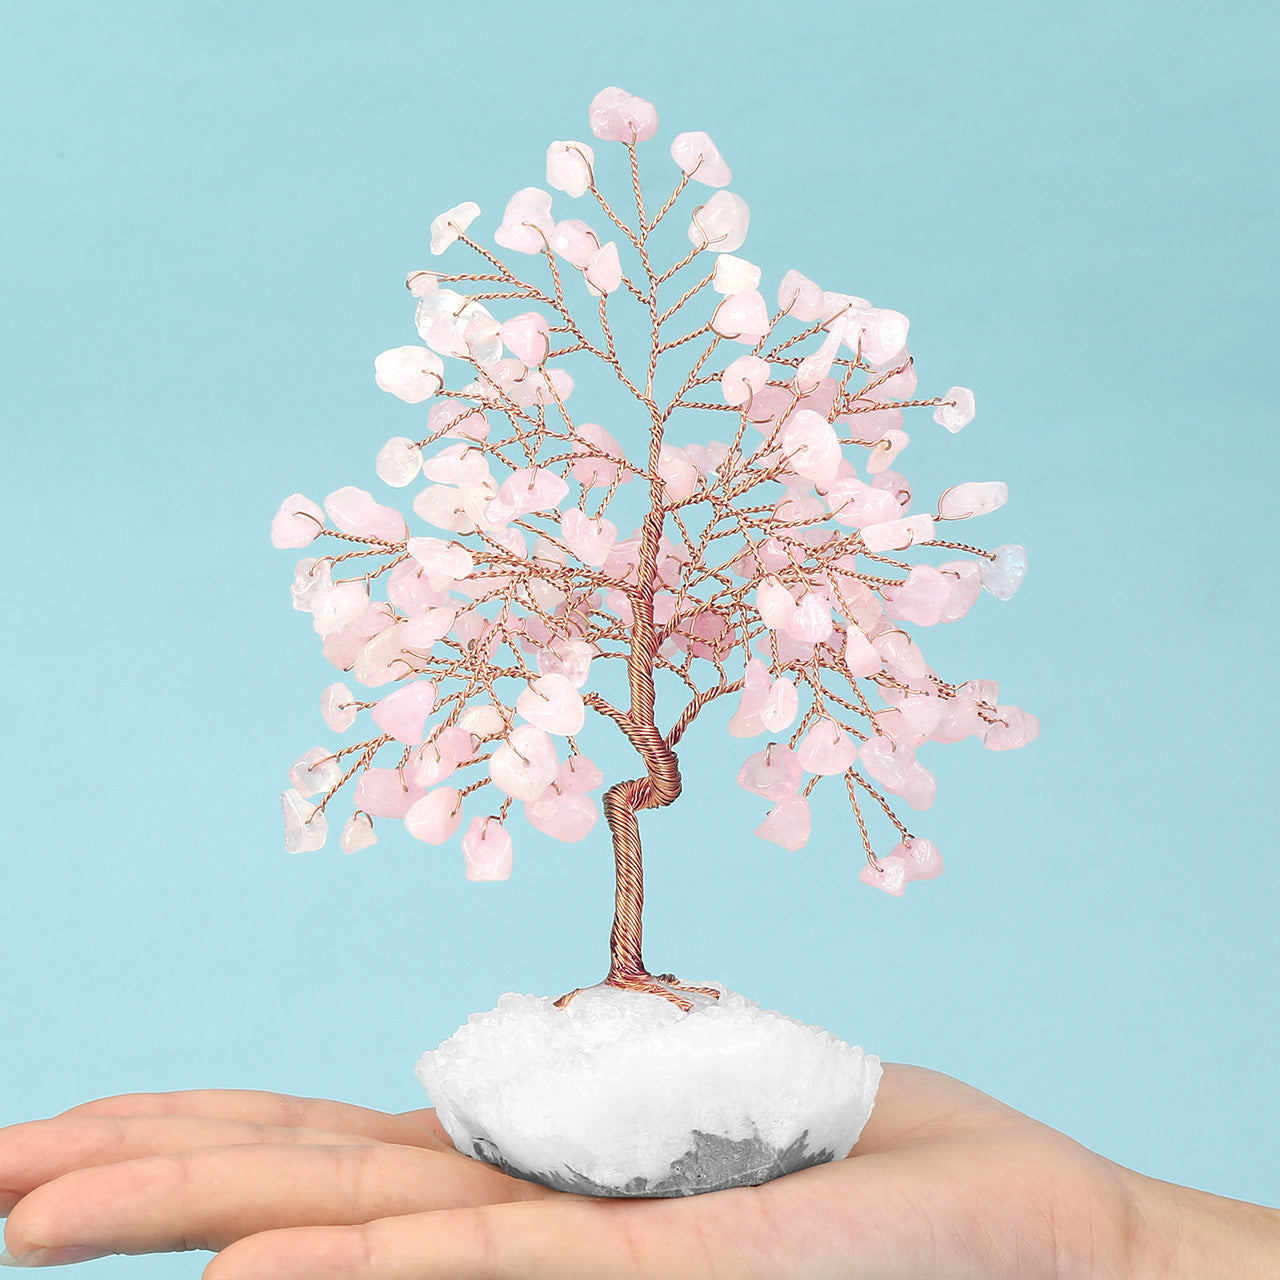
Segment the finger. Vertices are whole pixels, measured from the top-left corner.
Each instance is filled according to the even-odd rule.
[[[0,1135],[0,1185],[24,1195],[41,1185],[78,1168],[98,1166],[150,1155],[175,1154],[194,1149],[258,1143],[330,1145],[352,1145],[355,1135],[329,1130],[281,1127],[187,1116],[130,1116],[62,1115],[49,1120],[28,1122],[10,1127]],[[362,1140],[372,1145],[373,1139]]]
[[[40,1248],[89,1247],[116,1253],[168,1252],[197,1248],[217,1250],[244,1236],[285,1226],[362,1223],[371,1219],[557,1194],[511,1177],[483,1163],[459,1155],[388,1144],[333,1146],[254,1144],[144,1157],[99,1167],[75,1170],[35,1189],[11,1213],[5,1233],[7,1247],[14,1256]]]
[[[597,1199],[563,1195],[537,1203],[513,1203],[379,1219],[358,1226],[276,1230],[245,1238],[223,1250],[204,1271],[202,1280],[714,1280],[809,1280],[826,1273],[811,1244],[761,1210],[757,1187],[678,1199],[656,1200]]]
[[[171,1115],[182,1114],[271,1125],[321,1129],[349,1133],[386,1142],[425,1145],[439,1149],[449,1141],[431,1112],[417,1111],[396,1115],[335,1101],[254,1090],[214,1089],[119,1095],[89,1102],[68,1109],[61,1115]]]

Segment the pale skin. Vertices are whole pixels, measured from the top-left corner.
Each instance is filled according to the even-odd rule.
[[[1243,1280],[1280,1274],[1280,1212],[1179,1187],[1135,1174],[958,1080],[922,1068],[888,1063],[874,1112],[851,1157],[756,1186],[679,1199],[613,1200],[563,1194],[512,1178],[456,1152],[430,1109],[391,1114],[336,1102],[235,1089],[131,1095],[88,1102],[52,1118],[0,1128],[0,1210],[9,1210],[4,1243],[15,1258],[45,1247],[133,1254],[197,1249],[215,1251],[202,1280],[924,1280],[1074,1280],[1084,1278]],[[79,1259],[50,1253],[28,1266]]]

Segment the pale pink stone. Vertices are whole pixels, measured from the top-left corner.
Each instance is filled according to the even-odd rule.
[[[805,323],[817,320],[823,312],[823,292],[817,284],[796,270],[789,270],[783,277],[778,290],[778,303],[792,319]]]
[[[273,546],[280,549],[301,547],[309,544],[325,526],[324,513],[318,505],[301,494],[293,494],[282,502],[272,521],[271,530],[271,539]]]
[[[438,392],[443,386],[444,365],[438,354],[424,346],[406,345],[384,351],[375,358],[375,382],[378,387],[411,404],[420,403]]]
[[[880,489],[892,495],[903,514],[908,510],[912,499],[912,490],[909,482],[898,472],[894,470],[886,470],[874,476],[871,482],[873,488]]]
[[[410,272],[406,280],[406,287],[413,297],[419,298],[438,289],[438,278],[436,274],[422,270]]]
[[[596,652],[593,646],[582,640],[568,640],[557,637],[537,650],[535,660],[539,673],[543,675],[557,674],[565,677],[574,688],[581,689],[588,679],[591,662]]]
[[[775,679],[769,689],[760,712],[760,719],[764,728],[773,732],[780,732],[788,728],[794,721],[798,712],[799,696],[794,682],[788,677],[783,676]]]
[[[882,668],[882,660],[880,654],[859,627],[851,623],[846,627],[843,655],[845,665],[851,676],[862,677],[873,675]]]
[[[588,518],[580,508],[571,508],[564,513],[560,524],[565,542],[571,552],[585,564],[598,567],[604,564],[609,552],[617,538],[618,527],[604,517]]]
[[[445,399],[436,403],[428,413],[427,426],[431,434],[441,433],[447,438],[454,438],[469,441],[484,441],[489,434],[489,423],[480,409],[469,405],[459,405],[456,401]]]
[[[945,743],[958,742],[971,735],[981,737],[988,727],[987,722],[981,719],[974,701],[957,696],[947,700],[945,709],[930,736],[934,742]]]
[[[927,693],[914,692],[902,696],[896,711],[903,725],[903,733],[918,743],[930,738],[947,710],[947,700]],[[897,736],[899,731],[894,728],[893,733]]]
[[[411,618],[403,624],[402,642],[405,649],[426,653],[452,630],[456,622],[458,611],[455,605],[447,605],[428,610]]]
[[[599,92],[592,100],[589,110],[589,120],[592,133],[600,139],[629,143],[647,140],[656,134],[658,120],[656,108],[650,103],[614,85]]]
[[[890,672],[905,681],[920,679],[927,675],[930,669],[919,647],[910,636],[899,630],[889,630],[875,636],[872,642]]]
[[[975,411],[975,399],[971,390],[961,387],[952,387],[944,395],[934,414],[934,420],[952,433],[957,432],[973,419]]]
[[[395,625],[395,615],[383,602],[368,603],[364,611],[341,628],[323,638],[322,653],[333,665],[343,670],[352,670],[361,651],[370,639]]]
[[[728,340],[754,345],[769,331],[769,319],[766,304],[758,290],[750,289],[725,298],[716,308],[711,321],[713,331]]]
[[[899,506],[892,494],[863,482],[855,477],[841,477],[831,482],[823,491],[833,517],[840,524],[855,528],[862,528],[894,520],[898,516]]]
[[[472,818],[461,841],[466,863],[466,879],[473,881],[504,880],[510,878],[512,867],[512,839],[502,823],[494,816]]]
[[[599,816],[599,810],[594,800],[585,794],[570,792],[558,792],[551,786],[538,800],[525,802],[524,811],[529,823],[543,833],[566,843],[573,843],[584,839],[595,826]]]
[[[590,455],[572,464],[572,475],[585,488],[610,486],[621,471],[621,482],[625,483],[632,479],[634,473],[607,458],[626,459],[626,455],[616,439],[600,425],[593,423],[583,423],[575,425],[574,432],[576,437],[574,453]]]
[[[914,810],[921,811],[932,806],[936,792],[936,780],[933,774],[917,762],[905,784],[898,792]]]
[[[497,788],[513,798],[528,802],[539,799],[554,780],[559,765],[555,747],[547,732],[533,724],[521,724],[512,729],[506,740],[495,749],[489,760],[490,775]]]
[[[285,846],[288,853],[312,852],[322,848],[327,838],[327,821],[325,815],[303,798],[296,789],[290,788],[281,793],[281,801],[285,834]]]
[[[423,567],[411,558],[400,562],[387,576],[387,600],[404,614],[412,616],[449,602],[448,590],[440,590],[432,586]]]
[[[589,292],[593,296],[607,295],[615,291],[621,285],[622,271],[616,242],[611,241],[604,244],[592,257],[584,269],[584,276]]]
[[[804,395],[813,394],[826,380],[838,352],[840,337],[839,331],[828,333],[818,348],[813,352],[801,360],[792,379],[793,385]],[[824,413],[822,420],[827,421]]]
[[[795,608],[784,624],[786,634],[804,644],[819,644],[826,640],[834,630],[830,607],[827,601],[815,592],[810,591],[804,593],[796,603]]]
[[[804,525],[815,519],[824,517],[826,513],[826,506],[821,500],[801,489],[789,488],[785,493],[783,499],[774,509],[774,515],[778,525]]]
[[[948,488],[940,497],[937,518],[948,520],[969,518],[996,510],[1005,504],[1008,498],[1008,486],[1003,482],[968,482]]]
[[[527,254],[541,253],[548,243],[555,224],[551,214],[552,196],[545,190],[533,187],[526,187],[516,192],[508,202],[500,226],[494,235],[494,240],[500,247]]]
[[[549,186],[563,191],[573,198],[581,197],[590,187],[595,156],[593,149],[583,142],[555,140],[549,145],[546,155],[546,179]]]
[[[564,404],[571,396],[574,384],[572,377],[562,368],[527,370],[521,365],[522,376],[511,384],[511,396],[517,406],[522,407],[539,404],[554,404],[557,400]]]
[[[426,574],[430,586],[441,591],[447,590],[470,573],[474,565],[473,557],[467,549],[459,543],[428,537],[419,537],[407,539],[406,549]]]
[[[579,754],[573,754],[558,768],[555,783],[562,793],[585,794],[596,789],[602,785],[604,779],[603,772],[586,756]]]
[[[913,750],[900,743],[896,744],[883,735],[875,735],[862,743],[858,754],[863,766],[871,776],[896,793],[909,783],[916,762]]]
[[[342,778],[343,768],[331,751],[322,747],[315,747],[306,752],[290,769],[289,778],[292,785],[304,798],[309,798],[319,793],[327,791]]]
[[[727,296],[758,289],[762,273],[760,267],[750,262],[727,253],[722,253],[717,256],[712,275],[712,287],[716,292]]]
[[[373,829],[372,819],[366,813],[356,812],[349,817],[341,833],[339,842],[342,853],[351,854],[377,843],[377,837]]]
[[[376,457],[376,470],[380,479],[394,487],[405,487],[420,475],[422,462],[421,452],[416,443],[406,437],[396,436],[388,440]]]
[[[581,270],[586,269],[601,247],[599,237],[589,224],[579,219],[568,219],[556,223],[551,236],[551,244],[553,251]]]
[[[909,443],[909,438],[906,432],[890,428],[873,446],[867,459],[866,466],[868,474],[876,475],[887,471],[893,462]]]
[[[658,471],[666,489],[667,498],[673,502],[680,502],[690,497],[699,486],[701,479],[697,468],[681,448],[664,444],[660,447]]]
[[[1000,600],[1011,599],[1025,577],[1027,569],[1027,560],[1025,548],[1019,545],[1010,544],[994,548],[994,560],[983,559],[981,566],[981,587]]]
[[[516,712],[526,720],[549,733],[565,736],[576,734],[582,729],[585,719],[585,705],[579,692],[564,675],[549,674],[533,678],[519,696],[516,703]]]
[[[377,687],[403,677],[411,667],[411,659],[404,648],[404,623],[394,623],[373,636],[357,653],[352,672],[359,682],[369,687]]]
[[[483,741],[491,739],[503,733],[505,729],[503,717],[496,707],[487,704],[469,706],[459,717],[458,726],[470,733],[478,740]]]
[[[425,794],[423,788],[410,786],[403,782],[397,768],[368,767],[358,776],[354,800],[356,807],[375,817],[403,818],[415,802]]]
[[[550,349],[550,333],[547,318],[538,312],[526,312],[510,318],[501,325],[501,342],[529,368],[542,366]]]
[[[417,745],[422,741],[427,718],[435,702],[436,686],[431,680],[418,679],[406,684],[375,704],[370,713],[374,722],[383,732],[408,745]]]
[[[744,789],[776,801],[797,793],[803,782],[802,768],[795,752],[784,745],[771,742],[766,748],[748,757],[739,772],[737,782]]]
[[[918,565],[912,568],[901,586],[884,588],[885,613],[888,617],[930,627],[940,621],[952,594],[952,585],[955,580],[942,574],[939,569],[926,565]]]
[[[936,878],[943,872],[943,861],[937,848],[928,840],[917,837],[910,837],[895,845],[889,856],[898,858],[904,864],[907,881],[918,881]]]
[[[479,206],[473,202],[467,200],[436,216],[431,223],[431,252],[438,256],[458,239],[459,232],[464,232],[481,212]]]
[[[786,626],[796,607],[795,601],[786,586],[776,578],[769,577],[762,580],[757,589],[756,596],[756,608],[766,626],[773,630],[779,630]]]
[[[769,378],[770,366],[764,359],[754,355],[745,355],[734,360],[726,368],[721,378],[722,390],[726,404],[736,406],[746,404],[763,389]]]
[[[973,606],[981,592],[981,568],[975,560],[948,561],[938,566],[938,570],[948,585],[948,597],[940,617],[941,623],[953,622],[964,616]]]
[[[357,717],[358,710],[355,697],[346,685],[341,683],[335,683],[328,686],[322,691],[321,700],[322,717],[330,730],[336,732],[344,732],[351,727]]]
[[[688,230],[688,237],[691,243],[701,249],[713,249],[720,253],[730,253],[740,248],[746,239],[750,216],[746,202],[733,193],[722,190],[715,193],[705,204],[694,211]]]
[[[327,496],[324,502],[326,512],[340,530],[348,534],[390,542],[401,542],[406,536],[405,520],[401,512],[377,502],[369,492],[353,486],[345,486]]]
[[[806,844],[810,836],[811,820],[808,802],[800,795],[791,795],[783,798],[769,812],[766,818],[754,831],[757,836],[771,841],[792,852],[796,851]]]
[[[900,356],[907,343],[909,324],[908,318],[900,312],[887,309],[869,308],[858,312],[856,322],[860,335],[861,352],[865,361],[878,369],[883,368]],[[845,342],[853,349],[858,341],[850,332]]]
[[[423,460],[421,466],[423,475],[429,480],[462,488],[484,487],[494,482],[488,462],[481,450],[471,443],[459,443],[446,446],[434,455]]]
[[[461,799],[457,790],[450,786],[442,786],[428,792],[413,803],[404,816],[404,824],[410,835],[426,843],[439,846],[449,840],[458,830],[463,816]]]
[[[731,735],[737,737],[754,736],[764,731],[761,715],[771,684],[769,669],[765,662],[751,657],[746,663],[743,688],[737,710],[729,722],[728,728]]]
[[[926,515],[915,515],[881,523],[871,524],[861,527],[860,532],[864,544],[869,551],[880,552],[905,549],[914,543],[930,541],[934,538],[933,519]]]
[[[319,636],[328,636],[337,632],[363,614],[369,606],[369,598],[363,581],[341,582],[315,592],[312,603],[313,628]]]
[[[902,897],[908,878],[906,865],[900,857],[890,854],[878,860],[878,867],[868,863],[860,870],[858,879],[863,883],[878,888],[895,897]]]
[[[331,563],[327,560],[317,560],[313,558],[303,558],[296,563],[294,578],[290,588],[292,608],[297,611],[310,612],[316,590],[331,586]]]
[[[782,429],[780,446],[792,469],[798,474],[817,483],[829,484],[835,481],[842,455],[838,436],[830,424],[818,414],[810,410],[797,410]]]
[[[988,724],[982,737],[983,747],[994,750],[1007,750],[1020,748],[1039,736],[1039,722],[1037,717],[1014,705],[997,705],[994,710],[994,723]]]
[[[857,757],[857,745],[842,728],[829,718],[818,718],[799,743],[797,755],[800,764],[807,772],[817,775],[842,774],[852,767]]]
[[[678,133],[671,145],[671,155],[681,170],[695,180],[711,187],[724,187],[731,179],[731,171],[712,140],[704,131]]]
[[[556,473],[546,468],[537,467],[517,469],[503,481],[496,498],[487,503],[486,516],[495,523],[502,524],[518,517],[539,511],[555,509],[568,492],[568,484]]]

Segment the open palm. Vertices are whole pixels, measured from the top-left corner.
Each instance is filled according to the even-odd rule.
[[[1126,1275],[1131,1224],[1125,1170],[968,1085],[927,1069],[887,1063],[875,1110],[851,1157],[756,1186],[676,1199],[618,1200],[564,1194],[520,1181],[456,1153],[430,1109],[394,1115],[334,1102],[236,1090],[130,1095],[89,1102],[53,1118],[0,1129],[0,1185],[13,1191],[5,1244],[14,1256],[53,1245],[127,1254],[207,1248],[216,1252],[204,1280],[580,1280],[898,1280]]]

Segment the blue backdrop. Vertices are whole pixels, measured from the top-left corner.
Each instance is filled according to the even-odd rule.
[[[715,978],[882,1055],[952,1072],[1140,1171],[1244,1198],[1280,1203],[1275,1065],[1280,870],[1274,854],[1275,580],[1268,542],[1276,501],[1275,20],[1272,6],[1169,3],[806,5],[652,3],[646,6],[389,3],[46,3],[6,6],[3,307],[3,497],[11,545],[3,608],[4,901],[0,1122],[17,1122],[113,1092],[214,1086],[270,1088],[398,1110],[424,1104],[414,1060],[507,988],[553,994],[603,975],[613,882],[604,835],[572,848],[526,834],[507,884],[467,883],[459,854],[392,835],[361,855],[284,853],[277,798],[292,760],[325,737],[317,693],[334,676],[287,591],[295,556],[270,548],[266,526],[284,494],[377,484],[372,455],[421,416],[373,387],[372,355],[413,338],[404,273],[426,265],[430,217],[475,197],[488,235],[512,189],[541,182],[548,140],[587,136],[586,105],[600,87],[618,83],[659,105],[658,162],[675,130],[707,129],[754,213],[745,255],[765,265],[767,283],[791,266],[913,317],[912,348],[931,387],[973,386],[979,417],[960,437],[921,427],[901,469],[929,483],[1005,478],[1012,501],[982,523],[980,541],[1026,543],[1032,570],[1021,593],[925,640],[944,676],[991,676],[1043,720],[1042,738],[1022,753],[985,753],[974,742],[933,751],[940,798],[915,825],[944,851],[947,874],[896,901],[856,883],[861,856],[835,793],[821,806],[811,847],[793,856],[752,837],[764,807],[732,785],[741,750],[714,721],[688,738],[686,801],[648,823],[647,954],[658,967]],[[95,1262],[100,1274],[195,1275],[192,1258]],[[617,746],[602,761],[616,774],[632,765]]]

